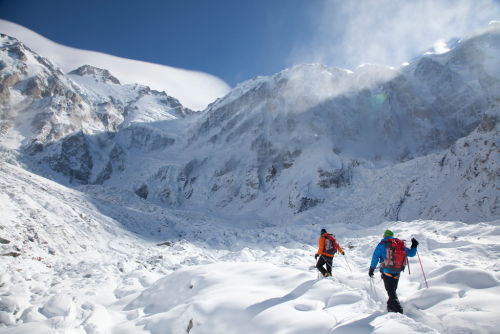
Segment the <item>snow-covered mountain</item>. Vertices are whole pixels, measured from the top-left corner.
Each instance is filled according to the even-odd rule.
[[[366,64],[354,73],[317,64],[296,66],[269,77],[259,77],[241,84],[200,113],[189,110],[173,96],[141,84],[124,83],[112,70],[89,63],[66,72],[13,37],[0,35],[0,329],[6,333],[299,333],[496,333],[499,325],[500,269],[499,265],[500,125],[500,23],[493,23],[465,38],[447,54],[430,54],[397,69]],[[397,237],[407,240],[414,236],[419,242],[419,256],[410,259],[411,275],[402,274],[398,291],[405,315],[385,313],[385,291],[381,280],[370,281],[366,275],[372,252],[387,227],[393,229]],[[346,258],[334,257],[333,279],[318,279],[313,259],[321,227],[333,233],[346,252]]]
[[[500,23],[494,23],[461,40],[455,48],[444,54],[428,54],[412,63],[397,68],[369,65],[362,66],[355,73],[318,64],[296,66],[269,77],[259,77],[243,83],[198,114],[183,106],[175,98],[141,85],[124,85],[107,70],[85,65],[64,75],[55,65],[12,37],[2,35],[2,146],[12,150],[21,148],[40,164],[65,177],[53,174],[53,178],[76,184],[103,184],[128,190],[147,200],[174,208],[216,212],[226,215],[244,215],[255,210],[262,218],[280,220],[316,207],[329,219],[348,223],[359,222],[371,225],[385,220],[446,219],[473,222],[498,219],[498,129],[495,122],[500,94],[500,70],[498,52],[500,45]],[[463,141],[487,144],[469,145],[465,153]],[[469,175],[483,173],[488,181]],[[462,168],[475,168],[478,173],[466,172]]]
[[[28,47],[11,37],[2,34],[2,81],[2,94],[0,98],[2,117],[2,145],[10,149],[22,148],[27,153],[56,172],[66,176],[70,182],[100,184],[109,178],[114,170],[124,170],[129,156],[126,149],[134,147],[148,152],[168,147],[176,141],[175,136],[157,128],[150,127],[149,123],[185,117],[186,114],[194,115],[193,111],[182,106],[177,99],[142,85],[123,85],[106,70],[86,65],[64,75],[60,69],[48,60],[31,51]],[[119,125],[122,130],[113,143],[110,139],[117,135]]]
[[[498,51],[500,44],[500,24],[494,24],[463,39],[453,50],[441,55],[426,55],[413,63],[399,68],[365,65],[353,73],[319,64],[297,66],[270,77],[259,77],[240,85],[229,94],[210,105],[190,131],[184,148],[192,153],[179,167],[179,160],[153,171],[142,186],[148,188],[153,199],[175,206],[183,205],[190,208],[208,207],[210,211],[244,212],[252,208],[265,216],[277,219],[288,213],[298,213],[318,205],[326,207],[335,221],[372,223],[387,219],[399,219],[398,211],[404,210],[408,219],[429,218],[435,214],[432,208],[436,203],[426,201],[410,208],[405,203],[409,191],[422,192],[415,180],[427,178],[429,166],[435,163],[429,154],[437,154],[455,145],[456,141],[471,134],[479,125],[487,110],[497,113],[500,88],[500,73]],[[493,188],[485,207],[478,206],[470,213],[471,204],[482,201],[480,194],[472,194],[442,212],[440,216],[470,222],[498,217],[498,211],[491,208],[498,199],[497,188]],[[439,196],[458,190],[445,182],[441,190],[433,184],[424,191]],[[491,125],[490,145],[498,144],[496,127]],[[484,156],[489,149],[478,145],[471,153]],[[470,179],[459,187],[464,192],[478,180]],[[499,164],[489,164],[480,167],[495,171]],[[494,148],[491,158],[497,159],[498,153]],[[488,181],[497,184],[496,176]],[[395,174],[400,181],[394,185]]]

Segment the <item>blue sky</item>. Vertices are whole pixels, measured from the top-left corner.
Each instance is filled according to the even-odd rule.
[[[58,43],[71,47],[107,53],[112,55],[209,73],[218,76],[233,87],[238,83],[258,75],[271,75],[295,64],[317,62],[352,70],[366,62],[395,66],[414,58],[428,50],[445,51],[450,43],[493,20],[500,20],[500,0],[404,0],[366,0],[362,1],[312,0],[181,0],[173,1],[87,0],[83,1],[63,0],[0,0],[0,18],[22,25]]]

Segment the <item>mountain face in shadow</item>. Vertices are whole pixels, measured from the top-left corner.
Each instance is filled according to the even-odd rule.
[[[444,54],[427,54],[410,64],[396,68],[373,65],[365,65],[352,72],[319,64],[299,65],[270,77],[258,77],[241,84],[199,113],[184,107],[173,97],[141,85],[122,85],[109,71],[86,65],[65,74],[49,60],[38,55],[12,37],[2,35],[0,70],[1,138],[4,159],[13,151],[22,152],[59,181],[74,184],[100,184],[130,191],[143,199],[171,207],[230,215],[256,214],[271,219],[298,219],[310,211],[334,221],[374,224],[384,220],[416,219],[459,220],[470,222],[499,219],[498,205],[498,100],[500,96],[500,24],[493,23],[462,40],[455,48]]]

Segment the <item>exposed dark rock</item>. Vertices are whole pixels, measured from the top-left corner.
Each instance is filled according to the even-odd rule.
[[[140,149],[144,152],[149,152],[153,151],[167,148],[175,143],[175,139],[168,136],[157,129],[144,125],[133,124],[125,129],[123,132],[126,136],[129,148],[135,148]]]
[[[302,152],[301,150],[294,150],[291,154],[288,150],[283,160],[283,168],[286,169],[287,169],[293,166],[293,161],[294,163],[295,159],[299,157]]]
[[[131,102],[124,108],[123,115],[124,117],[128,116],[128,115],[133,113],[133,112],[138,110],[139,108]]]
[[[143,184],[140,188],[135,191],[136,194],[140,197],[144,199],[148,199],[147,198],[149,194],[149,188],[147,184]]]
[[[167,99],[161,100],[160,101],[160,102],[165,104],[165,105],[169,106],[174,109],[175,113],[181,117],[184,118],[186,114],[184,110],[184,107],[180,104],[178,100],[172,97],[168,96]]]
[[[70,178],[70,183],[75,181],[84,184],[90,183],[91,173],[93,166],[92,156],[86,142],[85,136],[82,131],[80,131],[61,140],[60,150],[53,151],[52,155],[46,157],[45,160],[53,170],[62,174]]]
[[[111,178],[111,174],[113,173],[113,168],[110,160],[108,160],[105,166],[102,171],[98,174],[94,182],[92,183],[100,185],[101,184],[105,181]]]
[[[29,155],[33,156],[44,151],[44,145],[36,139],[34,139],[30,141],[28,145],[25,146],[25,150]]]
[[[426,79],[433,79],[442,74],[444,70],[444,66],[437,62],[429,58],[424,57],[419,60],[413,75],[423,80]]]
[[[76,105],[77,104],[82,102],[83,100],[77,93],[70,90],[68,90],[64,93],[64,97],[65,96]]]
[[[237,168],[240,163],[240,160],[235,158],[233,158],[228,161],[226,161],[224,165],[219,171],[215,173],[215,176],[218,177],[222,176],[233,171]]]
[[[13,124],[14,123],[10,121],[8,122],[4,122],[0,127],[0,139],[4,136]]]
[[[122,171],[125,170],[127,159],[126,155],[123,149],[119,144],[115,143],[112,148],[110,152],[109,156],[115,167],[118,171]]]
[[[0,76],[0,83],[1,83],[8,88],[12,87],[14,85],[21,80],[21,77],[16,73],[5,73]]]
[[[8,240],[0,237],[0,243],[3,244],[9,244],[11,241]]]
[[[0,254],[2,256],[6,256],[17,257],[21,255],[21,253],[11,252],[4,254]]]
[[[170,167],[168,166],[164,166],[160,168],[155,176],[155,178],[159,180],[159,181],[163,181],[167,180],[168,173],[170,169]]]
[[[7,117],[3,117],[3,114],[7,112],[10,108],[10,98],[11,96],[10,91],[8,86],[4,84],[0,84],[0,99],[1,115],[3,120]]]
[[[8,49],[8,52],[9,56],[13,57],[14,56],[18,58],[20,60],[24,62],[28,60],[27,56],[26,56],[24,48],[22,45],[22,44],[19,43],[12,46]]]
[[[184,192],[184,197],[185,199],[189,199],[192,195],[194,191],[194,190],[195,189],[192,188],[188,189],[188,190]]]
[[[172,242],[168,241],[163,242],[156,245],[158,246],[171,246],[172,244]]]
[[[109,81],[110,82],[115,84],[120,85],[119,81],[116,77],[112,76],[108,70],[104,69],[97,68],[89,65],[84,65],[68,73],[68,75],[80,75],[78,76],[92,75],[95,77],[99,76],[102,82],[105,83]]]
[[[334,185],[336,189],[350,184],[351,176],[351,172],[349,168],[345,169],[343,166],[342,168],[331,171],[326,171],[321,168],[318,169],[318,173],[321,180],[318,182],[318,186],[322,188],[330,188]]]
[[[298,213],[305,211],[319,204],[324,202],[324,200],[318,199],[313,199],[305,197],[302,197],[300,201],[300,205],[297,212]]]
[[[23,94],[26,95],[33,97],[36,100],[42,99],[42,91],[41,87],[43,84],[41,77],[37,76],[35,76],[26,84],[26,88]]]
[[[500,118],[498,114],[485,114],[478,128],[478,132],[483,133],[489,132],[494,130],[499,122],[500,122]]]
[[[273,165],[271,165],[268,170],[268,172],[265,179],[267,181],[265,182],[270,182],[275,177],[277,172],[275,166]]]
[[[181,182],[187,182],[188,179],[194,168],[196,164],[196,159],[193,159],[182,168],[179,173],[178,180]]]
[[[219,142],[219,136],[217,134],[213,135],[213,136],[209,138],[208,142],[214,144],[218,142]]]

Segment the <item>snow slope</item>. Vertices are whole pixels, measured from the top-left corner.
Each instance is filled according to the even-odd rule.
[[[201,110],[217,98],[225,95],[231,89],[224,81],[210,74],[139,61],[121,58],[97,52],[75,49],[58,44],[30,30],[12,22],[0,19],[0,32],[14,37],[23,42],[39,54],[50,59],[60,67],[66,73],[86,64],[109,70],[124,84],[146,83],[153,89],[166,92],[170,95],[178,98],[182,104],[194,110]]]
[[[6,163],[0,165],[1,208],[0,233],[4,257],[0,257],[0,329],[6,333],[42,332],[47,333],[234,333],[385,333],[399,331],[410,333],[455,333],[459,332],[494,333],[500,324],[498,318],[500,238],[498,223],[469,225],[457,222],[416,221],[410,222],[387,222],[371,228],[341,224],[322,224],[313,216],[285,225],[274,226],[255,219],[228,221],[200,213],[168,210],[124,193],[119,189],[85,186],[78,190],[70,189]],[[420,241],[419,253],[429,286],[426,290],[417,257],[409,259],[411,275],[404,273],[400,281],[399,294],[406,315],[389,314],[384,311],[386,297],[382,282],[376,277],[372,288],[367,272],[373,250],[386,228],[392,228],[398,237],[408,240],[413,237]],[[312,269],[319,231],[323,227],[334,233],[346,252],[346,261],[338,254],[334,260],[333,279],[317,280],[317,272]]]

